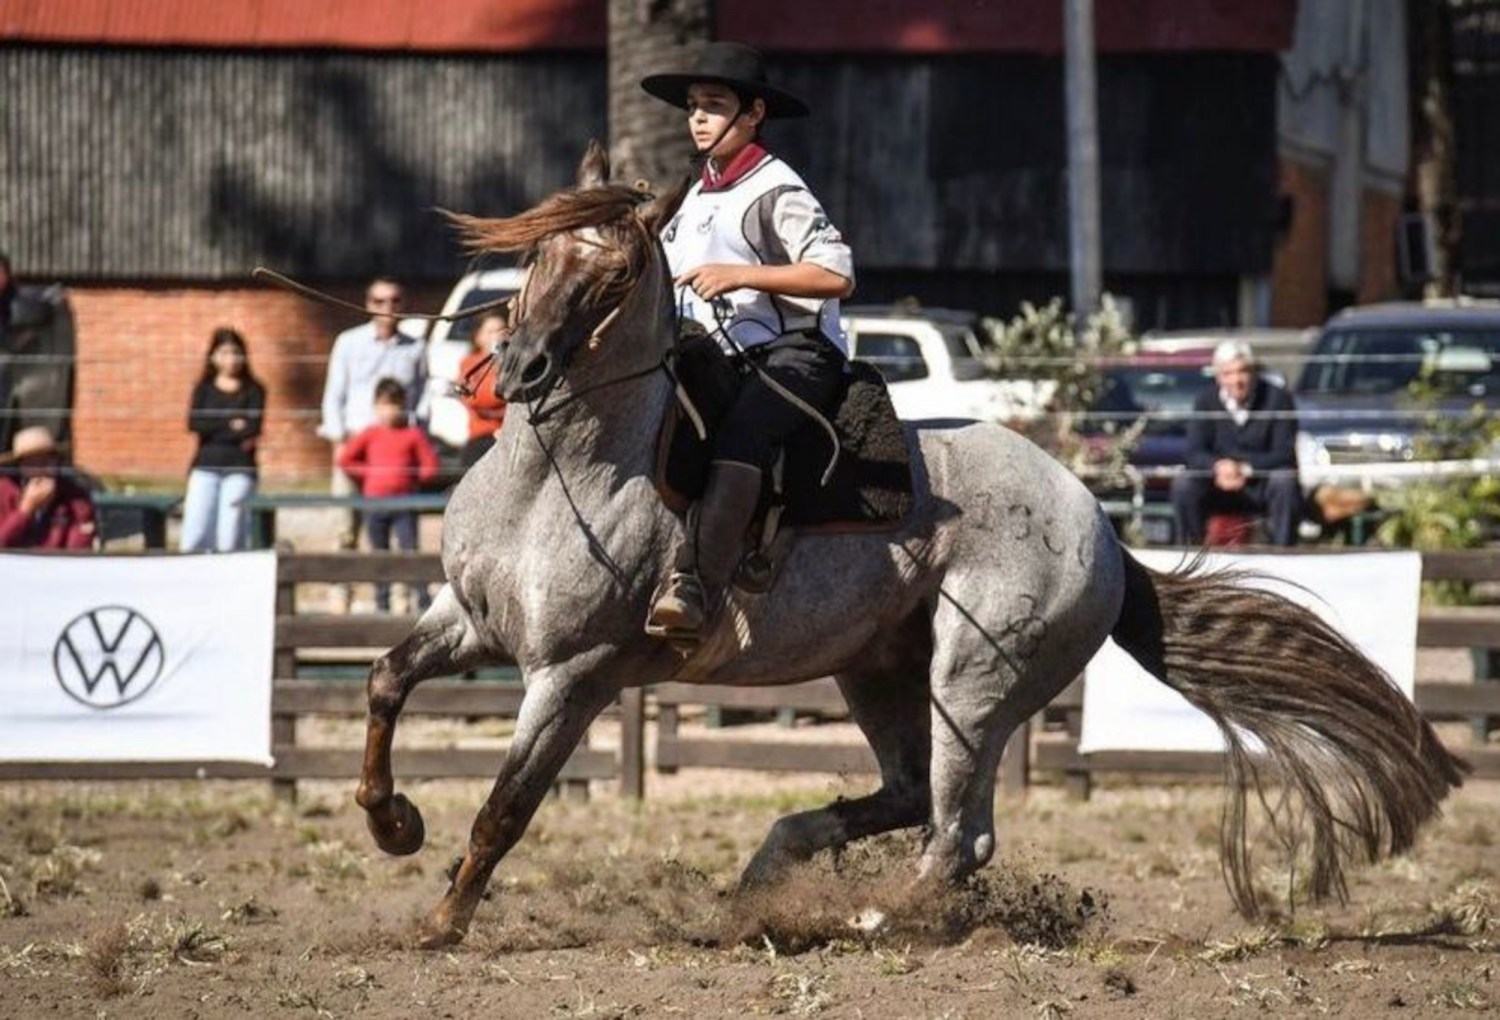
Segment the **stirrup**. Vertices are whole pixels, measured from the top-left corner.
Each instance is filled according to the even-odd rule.
[[[649,636],[673,640],[695,640],[700,637],[709,619],[709,610],[707,593],[700,577],[694,571],[674,570],[654,599],[644,630]]]

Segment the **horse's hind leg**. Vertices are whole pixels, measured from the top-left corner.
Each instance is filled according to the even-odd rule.
[[[874,794],[779,818],[742,874],[742,888],[769,883],[788,865],[809,859],[817,852],[875,834],[923,824],[929,812],[928,778],[929,742],[926,723],[928,690],[925,680],[926,619],[919,619],[901,633],[906,645],[897,658],[895,649],[878,664],[867,664],[835,677],[855,720],[872,747],[880,767],[882,785]]]
[[[1024,596],[1012,606],[1012,619],[1001,625],[984,623],[945,595],[934,613],[931,715],[932,737],[930,835],[919,866],[919,875],[951,882],[964,878],[989,861],[995,851],[994,804],[996,773],[1005,745],[1018,726],[1050,701],[1075,676],[1086,660],[1081,643],[1047,635],[1053,628],[1035,612],[1034,600]]]
[[[449,585],[443,587],[432,605],[402,642],[373,662],[367,684],[368,704],[367,735],[361,780],[355,797],[367,812],[367,825],[378,847],[395,856],[414,853],[423,844],[424,830],[420,813],[404,795],[395,794],[390,758],[397,719],[411,690],[422,681],[435,676],[452,674],[484,663],[493,653],[481,646],[469,620]]]

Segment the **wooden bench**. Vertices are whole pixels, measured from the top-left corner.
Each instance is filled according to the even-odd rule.
[[[138,534],[142,536],[146,548],[156,550],[165,549],[168,519],[177,510],[184,497],[178,493],[136,493],[97,491],[90,494],[95,508],[98,532],[97,539],[101,547],[113,540]]]
[[[277,528],[277,515],[281,510],[298,509],[338,509],[365,513],[375,510],[395,512],[412,511],[421,514],[441,513],[447,508],[448,492],[419,493],[406,496],[372,498],[361,496],[334,496],[326,494],[258,492],[243,503],[249,515],[249,535],[252,548],[271,548],[276,544]]]

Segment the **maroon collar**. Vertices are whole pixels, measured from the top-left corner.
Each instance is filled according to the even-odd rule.
[[[752,141],[737,153],[720,174],[713,176],[710,163],[705,163],[701,177],[701,192],[726,191],[757,166],[770,154],[757,143]]]

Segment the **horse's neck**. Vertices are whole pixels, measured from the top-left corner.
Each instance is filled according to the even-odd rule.
[[[551,467],[551,461],[606,465],[626,475],[648,474],[654,469],[656,434],[674,390],[664,371],[659,370],[662,358],[674,339],[675,321],[671,313],[670,297],[660,279],[642,279],[637,297],[603,338],[597,352],[587,352],[569,369],[565,382],[548,401],[556,411],[548,411],[545,406],[516,409],[523,418],[541,417],[534,423],[546,448],[535,442],[530,443],[542,471]]]

